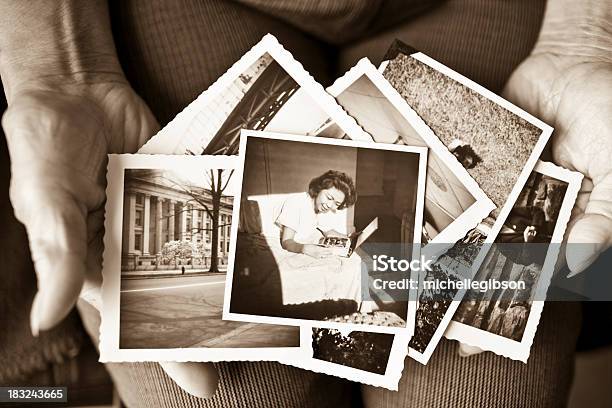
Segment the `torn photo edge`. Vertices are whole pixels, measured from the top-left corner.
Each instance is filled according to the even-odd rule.
[[[524,332],[520,342],[456,321],[451,321],[446,330],[445,337],[451,339],[495,353],[499,355],[526,363],[530,353],[530,349],[539,323],[544,304],[544,300],[533,300]],[[583,175],[558,166],[550,162],[539,161],[533,171],[564,182],[568,184],[555,225],[550,244],[558,244],[562,243],[569,220],[582,183]],[[560,245],[551,245],[547,251],[544,263],[535,287],[535,293],[540,293],[539,298],[543,298],[550,284],[558,258],[560,250]]]
[[[413,243],[416,249],[422,240],[420,227],[422,224],[427,156],[427,148],[408,146],[376,143],[352,140],[290,135],[268,132],[247,130],[243,129],[241,133],[239,156],[236,174],[238,178],[237,182],[242,186],[247,141],[248,137],[254,137],[310,143],[394,151],[417,154],[419,158],[419,171],[414,220]],[[414,321],[413,317],[416,309],[414,301],[408,301],[407,321],[405,327],[395,327],[327,321],[311,320],[232,313],[230,309],[235,258],[235,250],[238,227],[238,223],[232,223],[230,241],[230,256],[228,261],[227,282],[225,288],[225,295],[223,313],[223,319],[247,322],[280,324],[311,327],[312,326],[335,329],[345,332],[348,330],[381,333],[407,334],[409,338],[414,329]],[[240,212],[241,188],[235,199],[233,219],[238,220]],[[413,251],[411,259],[418,259],[421,251]],[[416,291],[410,290],[409,299],[416,299]],[[411,278],[418,278],[414,275],[411,270]],[[302,327],[299,331],[305,331]]]
[[[191,167],[205,169],[236,169],[237,157],[211,156],[119,154],[110,154],[109,158],[107,178],[107,191],[103,264],[102,273],[103,279],[101,293],[102,300],[99,350],[101,362],[173,361],[180,362],[256,361],[275,360],[293,355],[301,347],[219,348],[128,349],[120,349],[120,317],[121,251],[123,219],[124,173],[125,169],[171,169]]]

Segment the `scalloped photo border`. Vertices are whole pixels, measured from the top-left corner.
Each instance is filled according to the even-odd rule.
[[[377,89],[400,114],[409,126],[413,128],[422,139],[424,145],[430,149],[428,155],[435,154],[451,172],[455,175],[465,191],[473,198],[474,202],[461,213],[455,215],[456,219],[435,236],[429,243],[437,243],[431,246],[436,252],[441,253],[445,249],[442,243],[451,245],[464,237],[470,230],[474,228],[494,210],[496,206],[478,185],[456,158],[401,96],[381,74],[368,58],[364,58],[327,88],[328,92],[337,99],[346,91],[350,91],[351,86],[364,76],[368,78]],[[361,117],[362,112],[353,112],[345,106],[343,106],[359,123],[367,121],[367,117]],[[430,176],[429,170],[427,176],[428,180]],[[376,135],[371,136],[376,140]],[[426,245],[424,251],[428,251]],[[434,253],[428,255],[434,257]]]
[[[294,354],[290,359],[279,359],[281,363],[323,374],[331,375],[352,381],[396,391],[404,369],[404,361],[406,357],[410,336],[404,335],[395,335],[390,350],[386,369],[384,374],[379,374],[315,358],[312,346],[312,331],[314,327],[301,326],[300,332],[301,346],[299,353]],[[350,331],[345,334],[350,334]]]
[[[206,90],[202,93],[170,122],[144,145],[138,152],[148,154],[186,154],[181,147],[189,144],[189,135],[184,131],[195,116],[200,112],[207,109],[212,109],[209,105],[217,96],[227,91],[232,84],[259,59],[266,54],[270,55],[307,94],[329,117],[334,122],[353,140],[372,141],[371,136],[358,126],[354,119],[350,117],[303,67],[301,63],[294,59],[291,53],[284,48],[273,35],[267,34]],[[274,132],[295,134],[295,129],[288,128],[284,129],[274,128]],[[326,122],[326,128],[331,124]]]
[[[498,95],[421,52],[413,52],[409,56],[430,67],[473,91],[485,98],[495,103],[541,130],[540,136],[516,181],[503,206],[500,210],[494,223],[490,228],[482,223],[477,229],[487,230],[485,244],[493,243],[503,225],[503,221],[507,218],[522,189],[540,157],[553,132],[552,127]],[[422,364],[426,365],[448,326],[466,291],[461,289],[457,294],[445,314],[428,345],[422,353],[410,347],[408,355]],[[473,265],[472,272],[476,272],[487,255],[486,244],[476,258]],[[379,72],[383,73],[389,61],[383,61],[378,68]]]
[[[446,338],[456,340],[469,345],[474,346],[486,351],[491,351],[499,355],[526,363],[530,354],[530,350],[540,319],[545,301],[537,300],[532,302],[524,333],[520,342],[462,323],[451,320],[444,334]],[[566,182],[568,186],[562,201],[559,214],[552,235],[551,244],[558,244],[562,243],[568,223],[582,183],[583,177],[581,173],[571,171],[548,162],[539,161],[533,171]],[[560,245],[552,245],[548,249],[540,275],[535,288],[535,293],[541,294],[537,297],[543,297],[547,291],[551,281],[560,251]]]
[[[173,361],[181,362],[188,361],[198,362],[278,360],[292,355],[300,350],[300,346],[288,347],[220,348],[121,349],[119,340],[120,330],[121,243],[122,239],[124,179],[124,169],[162,169],[193,168],[197,170],[216,169],[235,169],[239,157],[213,156],[119,154],[110,154],[109,158],[107,178],[107,190],[103,263],[102,276],[100,341],[99,346],[101,362]]]
[[[415,155],[418,159],[418,182],[416,190],[416,196],[412,244],[421,244],[421,229],[424,205],[427,158],[427,147],[376,143],[353,140],[319,137],[301,136],[242,129],[240,138],[239,161],[236,174],[238,177],[237,181],[242,187],[248,138],[260,138],[308,143],[402,152],[408,154]],[[313,326],[323,328],[335,329],[344,332],[348,330],[381,333],[399,334],[410,338],[414,330],[414,318],[416,311],[416,290],[409,290],[408,296],[406,325],[402,327],[383,326],[323,320],[314,320],[251,314],[238,313],[230,311],[235,260],[235,248],[237,243],[238,223],[231,223],[230,248],[225,289],[225,298],[223,310],[223,319],[247,322],[277,324],[307,327]],[[239,220],[242,191],[240,189],[235,198],[232,220]],[[414,250],[411,259],[419,259],[420,251]],[[417,272],[411,271],[411,279],[418,279]],[[301,327],[300,332],[305,330]]]

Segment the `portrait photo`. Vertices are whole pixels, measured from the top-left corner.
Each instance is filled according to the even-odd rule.
[[[234,208],[234,219],[239,218],[239,224],[235,225],[235,250],[230,257],[224,317],[238,320],[299,325],[301,321],[319,321],[322,327],[351,325],[367,331],[400,332],[409,326],[407,295],[399,301],[383,301],[384,295],[372,293],[369,282],[373,276],[369,263],[374,251],[388,251],[410,259],[413,255],[413,244],[419,243],[424,187],[425,147],[394,146],[334,139],[276,135],[261,132],[243,131],[241,142],[245,148],[240,154],[242,170],[240,205]]]

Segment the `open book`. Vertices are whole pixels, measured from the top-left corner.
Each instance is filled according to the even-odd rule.
[[[376,231],[378,227],[378,219],[376,216],[364,229],[359,232],[354,233],[349,237],[322,237],[319,242],[319,245],[324,246],[333,250],[334,255],[344,257],[350,257],[352,253]]]

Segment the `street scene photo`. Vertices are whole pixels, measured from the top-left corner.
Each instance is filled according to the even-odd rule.
[[[124,177],[121,249],[120,319],[119,346],[123,349],[226,347],[273,347],[297,342],[297,333],[287,328],[227,321],[221,320],[225,279],[230,242],[234,186],[232,169],[204,169],[196,175],[179,169],[125,169]]]

